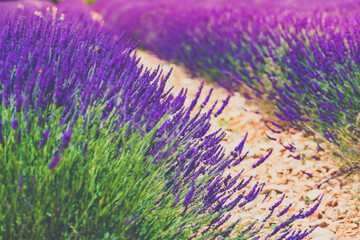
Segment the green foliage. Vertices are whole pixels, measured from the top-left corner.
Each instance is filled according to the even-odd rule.
[[[94,119],[90,121],[81,117],[75,122],[69,147],[62,150],[60,162],[52,171],[47,166],[60,147],[62,134],[70,126],[66,124],[59,126],[62,109],[49,109],[39,116],[35,111],[28,113],[26,118],[24,113],[17,113],[17,118],[24,120],[19,122],[19,127],[15,131],[11,126],[12,110],[0,106],[3,124],[3,134],[7,136],[0,146],[1,157],[0,164],[0,194],[2,198],[0,205],[0,233],[1,239],[147,239],[170,239],[174,237],[182,219],[178,214],[182,205],[170,207],[174,199],[168,197],[161,202],[161,207],[155,204],[163,194],[165,182],[164,177],[164,162],[153,164],[154,156],[145,154],[151,144],[155,130],[142,136],[141,129],[130,135],[126,134],[129,124],[122,126],[115,132],[111,127],[115,118],[110,117],[104,122],[100,122],[100,106],[88,111],[89,116],[94,115]],[[42,132],[46,129],[50,130],[50,135],[44,147],[40,147]],[[126,224],[135,214],[140,214],[133,224]],[[19,131],[21,131],[21,143],[17,142]],[[87,143],[87,150],[83,154],[83,146]],[[29,121],[32,127],[26,132]],[[22,174],[24,175],[23,181],[19,183]]]

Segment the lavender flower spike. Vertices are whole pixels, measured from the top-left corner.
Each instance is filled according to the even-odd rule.
[[[40,147],[43,148],[46,143],[49,136],[49,131],[47,130],[45,130],[42,136],[42,140],[40,142]]]
[[[194,186],[195,184],[193,180],[192,185],[192,187],[191,188],[185,197],[184,202],[183,200],[183,204],[186,208],[189,205],[193,196],[195,191],[195,186]]]
[[[18,126],[18,122],[16,118],[14,117],[11,123],[12,128],[15,130],[17,130]]]
[[[282,198],[269,208],[270,211],[271,209],[271,211],[277,208],[282,202],[285,196],[285,194],[283,194]]]
[[[278,217],[282,216],[288,212],[288,211],[292,206],[292,204],[289,204],[289,206],[282,210],[277,216]]]
[[[58,152],[56,152],[52,160],[48,166],[49,169],[51,170],[55,168],[59,162],[61,157],[60,153]]]
[[[82,151],[82,156],[84,157],[86,153],[87,149],[87,144],[89,143],[86,141],[83,146]]]
[[[254,168],[258,167],[258,166],[264,162],[271,154],[273,150],[274,149],[271,149],[266,156],[265,156],[261,158],[254,164],[251,166]]]
[[[214,89],[212,88],[211,88],[206,98],[202,104],[201,103],[201,108],[204,108],[208,102]]]
[[[62,148],[64,149],[68,147],[70,142],[71,137],[72,135],[71,130],[68,130],[64,131],[62,139],[63,140],[62,144]]]
[[[322,200],[324,195],[321,195],[321,196],[318,201],[309,211],[305,212],[302,216],[302,218],[305,218],[313,214],[319,206]]]
[[[223,111],[229,102],[230,96],[229,94],[228,97],[223,101],[223,105],[221,107],[214,115],[216,117],[220,115]]]

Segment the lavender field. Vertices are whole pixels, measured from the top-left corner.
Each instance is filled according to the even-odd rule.
[[[0,1],[0,102],[0,239],[309,239],[358,239],[360,215],[360,107],[360,29],[359,25],[360,1],[321,0],[317,1],[223,0],[176,1],[172,0],[122,0],[70,1],[21,0],[17,1]]]

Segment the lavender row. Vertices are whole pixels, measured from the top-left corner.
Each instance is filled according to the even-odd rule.
[[[304,129],[312,134],[319,132],[329,141],[340,147],[342,156],[351,165],[357,164],[359,139],[358,108],[360,84],[358,79],[359,67],[359,26],[359,20],[357,16],[360,10],[358,1],[334,1],[306,2],[302,1],[282,2],[262,1],[257,5],[250,4],[246,1],[200,1],[196,6],[186,2],[182,4],[172,1],[129,1],[113,0],[105,4],[100,0],[93,8],[104,16],[108,26],[116,30],[125,29],[128,36],[140,40],[140,44],[163,58],[183,63],[193,74],[207,77],[216,81],[231,92],[239,90],[241,85],[245,85],[253,91],[256,96],[270,102],[275,108],[273,113],[282,120],[289,121],[298,128]]]

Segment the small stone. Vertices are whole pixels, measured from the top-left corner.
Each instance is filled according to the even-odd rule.
[[[245,98],[240,95],[239,93],[235,93],[233,97],[229,102],[230,107],[231,106],[242,107],[245,105]]]
[[[336,208],[332,208],[327,211],[326,212],[325,216],[326,216],[333,221],[334,221],[338,220],[339,212],[340,211]]]
[[[334,207],[338,206],[338,200],[337,199],[332,201],[332,205],[330,206]]]
[[[313,201],[317,199],[323,192],[324,191],[317,189],[313,189],[315,190],[312,190],[306,193],[306,197],[310,200]]]
[[[345,218],[346,216],[347,211],[348,213],[348,208],[344,206],[342,206],[342,205],[338,207],[339,211],[339,218]]]
[[[325,206],[327,206],[331,207],[332,206],[332,202],[334,201],[331,200],[329,200],[325,202]]]
[[[183,78],[181,81],[182,84],[185,85],[190,85],[194,83],[193,79],[187,78]]]
[[[323,217],[323,215],[319,212],[317,213],[316,214],[316,215],[318,219],[322,219]]]
[[[310,224],[311,227],[315,227],[317,225],[319,227],[324,228],[328,226],[329,226],[329,224],[333,221],[326,219],[320,219],[316,221],[315,221]]]
[[[354,229],[358,228],[358,224],[353,223],[349,225],[352,229]]]
[[[267,187],[265,184],[265,187],[262,193],[264,194],[274,190],[275,191],[279,193],[283,193],[288,191],[288,186],[284,185],[280,185],[272,184],[271,185],[267,185]]]
[[[348,212],[346,213],[346,217],[349,218],[353,218],[357,216],[358,216],[358,212],[356,210],[352,209],[348,210]]]
[[[327,229],[326,229],[319,227],[318,226],[309,236],[314,240],[338,240],[338,239],[334,233]]]

